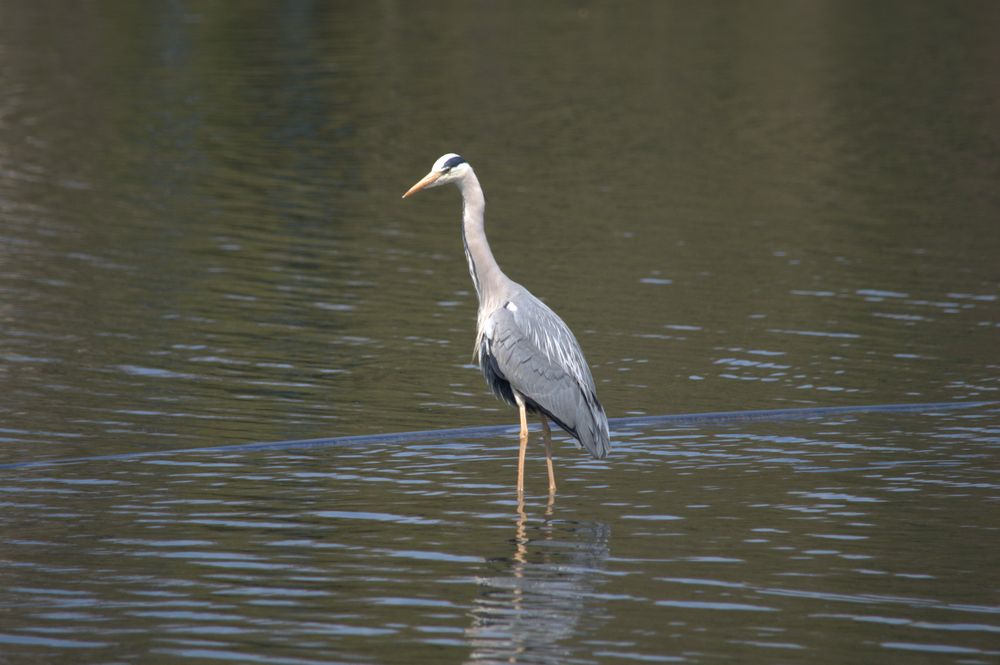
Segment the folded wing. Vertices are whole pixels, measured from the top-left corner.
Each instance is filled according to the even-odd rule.
[[[521,291],[491,313],[484,323],[479,351],[480,364],[493,391],[507,401],[513,403],[512,389],[526,398],[530,406],[542,412],[573,436],[597,459],[605,458],[610,449],[607,417],[597,398],[593,379],[580,347],[569,328],[550,308],[526,291]]]

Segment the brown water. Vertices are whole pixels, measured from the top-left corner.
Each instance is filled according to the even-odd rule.
[[[811,406],[995,400],[1000,396],[1000,67],[1000,11],[995,4],[695,3],[328,3],[32,3],[0,5],[0,463],[162,450],[163,456],[0,471],[0,662],[520,663],[675,662],[997,662],[1000,658],[998,408],[617,429],[613,457],[598,464],[562,444],[557,455],[560,493],[550,502],[537,452],[529,462],[527,504],[513,500],[514,435],[290,450],[169,455],[170,450],[232,443],[516,423],[469,364],[476,304],[460,246],[458,193],[438,189],[402,203],[398,198],[443,152],[458,151],[473,163],[489,195],[488,232],[501,265],[555,308],[578,333],[610,416]]]

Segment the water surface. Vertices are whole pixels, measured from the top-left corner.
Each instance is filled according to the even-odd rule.
[[[794,407],[997,399],[1000,382],[1000,297],[998,9],[990,3],[932,6],[775,3],[752,8],[706,3],[361,4],[150,4],[37,2],[0,11],[0,463],[150,451],[164,456],[2,471],[0,650],[8,660],[336,662],[810,662],[879,661],[990,662],[998,659],[997,409],[620,429],[612,459],[593,463],[563,444],[558,451],[559,493],[550,504],[538,456],[529,461],[529,497],[521,511],[511,492],[516,443],[511,435],[314,449],[168,455],[171,450],[228,444],[514,423],[513,413],[490,397],[470,361],[476,303],[460,247],[458,194],[438,189],[402,203],[398,198],[443,152],[459,151],[474,165],[489,195],[488,230],[501,266],[553,306],[577,332],[610,416]]]

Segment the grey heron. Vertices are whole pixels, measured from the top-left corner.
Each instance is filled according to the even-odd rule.
[[[517,493],[523,496],[525,455],[528,441],[527,413],[539,415],[543,429],[550,493],[556,489],[551,449],[550,419],[576,439],[578,448],[583,447],[596,459],[604,459],[611,448],[607,416],[597,397],[595,384],[579,343],[563,320],[525,288],[507,277],[500,268],[490,249],[484,226],[485,196],[472,166],[458,154],[448,153],[438,159],[428,174],[409,189],[401,198],[406,198],[421,190],[452,183],[459,187],[463,200],[463,242],[471,276],[479,302],[474,357],[490,388],[497,397],[519,410],[520,425]]]

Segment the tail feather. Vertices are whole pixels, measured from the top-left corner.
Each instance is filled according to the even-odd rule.
[[[578,447],[586,449],[594,459],[604,459],[609,454],[611,447],[608,420],[604,409],[592,391],[581,389],[573,392],[567,401],[564,393],[562,405],[558,400],[546,399],[536,400],[527,398],[527,403],[530,409],[543,413],[557,425],[576,439]]]
[[[591,454],[594,459],[604,459],[610,451],[610,437],[607,416],[601,404],[593,396],[592,401],[587,399],[578,413],[577,422],[577,437],[584,448]]]

